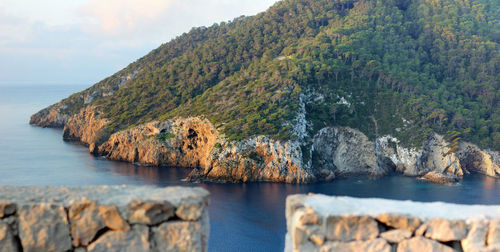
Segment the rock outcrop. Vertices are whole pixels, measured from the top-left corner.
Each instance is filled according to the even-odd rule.
[[[229,181],[233,182],[244,181],[260,181],[291,182],[310,182],[316,179],[312,171],[303,165],[302,153],[298,142],[294,141],[280,142],[263,136],[245,140],[240,142],[233,142],[225,140],[208,120],[199,118],[187,118],[170,120],[162,122],[152,122],[113,134],[109,139],[97,148],[97,153],[110,159],[132,162],[149,165],[193,167],[189,178],[193,180],[204,179],[219,181]]]
[[[406,251],[410,252],[431,251],[463,251],[467,252],[478,251],[500,251],[500,214],[498,210],[499,206],[484,206],[476,205],[472,206],[442,203],[424,203],[379,199],[360,199],[348,197],[335,197],[311,194],[309,195],[296,195],[288,196],[286,207],[287,229],[285,251]]]
[[[72,141],[79,141],[88,146],[90,152],[110,159],[147,165],[188,167],[193,169],[188,178],[192,180],[206,180],[226,182],[265,181],[296,183],[305,183],[317,181],[329,181],[338,176],[348,176],[354,174],[381,176],[396,171],[408,176],[416,176],[429,181],[439,183],[456,183],[465,175],[474,172],[500,178],[499,158],[498,152],[480,150],[477,146],[461,142],[457,152],[452,150],[442,136],[432,133],[425,139],[421,149],[403,147],[398,139],[390,136],[383,136],[372,141],[360,131],[347,127],[326,127],[310,138],[301,138],[284,141],[275,140],[265,136],[257,136],[239,141],[228,141],[209,120],[197,117],[179,118],[162,121],[154,121],[113,133],[108,128],[110,121],[104,117],[97,107],[89,105],[76,114],[58,122],[64,123],[63,138]],[[47,114],[44,120],[54,122]],[[61,117],[59,113],[53,112],[57,116]]]
[[[63,128],[67,121],[70,116],[68,113],[63,112],[65,107],[61,102],[56,104],[55,104],[46,108],[31,116],[30,120],[30,124],[42,127],[57,128]]]
[[[209,192],[200,188],[190,188],[172,187],[159,189],[146,187],[112,186],[86,187],[28,187],[0,186],[0,209],[0,251],[194,251],[207,251],[209,228],[207,207],[209,203]]]
[[[105,127],[108,123],[108,120],[100,118],[100,112],[94,107],[88,106],[77,114],[70,117],[64,127],[63,132],[63,139],[71,141],[78,141],[90,147],[92,153],[94,148],[102,142],[106,140],[108,136],[106,133]]]

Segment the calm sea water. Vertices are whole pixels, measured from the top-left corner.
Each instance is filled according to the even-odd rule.
[[[285,197],[290,194],[311,192],[332,195],[344,195],[358,197],[375,197],[393,199],[421,201],[441,201],[468,204],[500,204],[500,181],[479,175],[466,178],[461,184],[452,186],[431,184],[411,178],[399,176],[391,176],[380,179],[373,179],[361,177],[337,180],[331,183],[323,183],[308,185],[297,185],[266,183],[224,184],[211,183],[191,184],[181,181],[189,171],[187,169],[146,167],[98,158],[89,154],[87,148],[74,143],[69,143],[62,140],[61,130],[33,127],[28,124],[30,115],[47,106],[77,91],[82,90],[85,86],[0,86],[0,185],[116,185],[120,184],[147,185],[162,187],[171,185],[202,186],[211,192],[210,221],[211,227],[209,251],[282,251],[284,247],[284,237],[286,232],[284,211],[285,207]]]

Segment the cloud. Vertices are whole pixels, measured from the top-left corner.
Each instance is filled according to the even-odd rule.
[[[87,31],[98,32],[102,35],[117,36],[139,32],[145,27],[152,25],[166,12],[168,8],[178,0],[98,0],[89,0],[89,2],[83,5],[80,12],[84,18],[87,18],[88,22],[86,25]]]

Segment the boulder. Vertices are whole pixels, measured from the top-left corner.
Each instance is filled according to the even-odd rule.
[[[399,215],[385,213],[380,215],[375,219],[380,222],[390,227],[392,227],[396,229],[404,229],[413,232],[421,225],[421,223],[420,219]]]
[[[165,221],[174,216],[174,208],[171,204],[167,202],[153,201],[149,201],[135,200],[129,204],[128,209],[128,219],[129,223],[133,224],[137,224],[156,225],[160,223]]]
[[[24,252],[37,251],[66,251],[72,249],[71,242],[70,229],[68,223],[68,219],[64,207],[42,203],[38,205],[27,205],[23,206],[18,210],[19,226],[19,236]]]
[[[360,241],[375,239],[379,235],[378,225],[376,221],[371,218],[367,216],[348,216],[344,217],[338,216],[331,216],[326,218],[326,229],[325,234],[327,240],[347,242],[355,240]]]
[[[451,174],[444,174],[440,172],[436,171],[432,171],[427,173],[421,177],[420,178],[434,183],[449,184],[454,184],[460,181],[460,179],[458,176]]]
[[[463,247],[464,252],[471,252],[480,251],[486,249],[486,240],[488,232],[488,222],[486,221],[477,221],[473,223],[472,222],[470,229],[470,230],[466,238],[461,241],[462,249]]]
[[[499,251],[500,249],[500,219],[495,219],[490,222],[489,229],[487,236],[488,237],[487,242],[488,246],[498,248]]]
[[[134,225],[131,230],[127,232],[117,231],[109,231],[105,233],[87,247],[87,252],[135,252],[150,251],[151,248],[149,240],[149,227],[142,225]]]
[[[427,229],[425,233],[425,237],[443,242],[459,241],[465,238],[467,234],[467,227],[465,222],[457,220],[449,220],[438,218],[434,218],[426,223]]]
[[[128,231],[130,228],[128,224],[121,217],[116,206],[96,206],[95,202],[87,201],[76,203],[71,205],[68,212],[69,218],[71,225],[71,233],[73,240],[73,247],[83,246],[87,246],[103,228],[107,227],[113,230]]]
[[[442,244],[436,241],[432,240],[422,237],[416,237],[403,241],[397,245],[397,252],[424,252],[422,251],[429,252],[453,252],[453,249],[450,247]]]
[[[393,229],[395,230],[391,230],[381,233],[380,236],[386,240],[391,243],[398,243],[402,241],[411,237],[412,236],[412,232],[409,231],[404,229]]]
[[[15,213],[16,209],[16,205],[9,201],[5,200],[0,200],[0,218],[2,218],[6,217]]]

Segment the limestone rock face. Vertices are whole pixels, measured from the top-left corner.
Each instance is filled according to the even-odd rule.
[[[435,218],[430,220],[430,221],[426,223],[427,229],[425,233],[425,237],[444,242],[455,241],[459,241],[463,239],[467,236],[467,228],[466,224],[462,221],[457,220],[453,221],[437,218]]]
[[[377,216],[377,220],[382,223],[383,223],[388,226],[392,227],[396,229],[402,229],[407,230],[411,232],[414,232],[421,224],[421,223],[420,219],[416,218],[385,213],[381,215]]]
[[[66,251],[71,249],[70,231],[65,210],[63,206],[56,206],[42,203],[42,204],[34,206],[23,206],[18,210],[19,220],[19,235],[23,249],[25,252],[34,251]]]
[[[441,135],[435,134],[430,134],[424,142],[424,145],[421,158],[419,165],[421,173],[425,173],[431,171],[433,171],[450,176],[458,177],[462,177],[464,173],[460,165],[460,162],[456,154],[451,152],[449,146]]]
[[[18,245],[16,241],[13,233],[11,229],[8,224],[0,221],[0,251],[18,251]]]
[[[466,238],[461,241],[462,249],[463,247],[464,252],[469,252],[485,250],[486,248],[486,239],[488,231],[488,223],[485,221],[477,221],[473,223],[472,224],[470,230]]]
[[[187,118],[148,123],[134,128],[113,134],[108,140],[97,148],[97,153],[111,159],[153,165],[193,167],[193,172],[189,175],[189,179],[194,180],[239,181],[308,182],[315,180],[313,172],[302,164],[302,154],[299,143],[294,141],[280,142],[263,136],[236,142],[231,142],[219,137],[219,133],[208,120],[197,118]]]
[[[196,222],[178,221],[173,221],[164,223],[154,229],[153,238],[152,238],[157,248],[159,248],[163,251],[181,252],[182,251],[202,251],[202,244],[206,243],[202,235],[201,229],[201,225]]]
[[[377,237],[379,233],[378,226],[375,220],[371,219],[370,217],[364,216],[358,217],[360,216],[345,217],[331,216],[326,219],[326,239],[334,241],[341,241],[346,242],[355,240],[360,241],[368,240],[373,239]]]
[[[424,238],[425,237],[415,237],[408,240],[405,240],[398,244],[397,248],[397,252],[419,252],[423,251],[430,252],[453,252],[453,249],[436,241]]]
[[[30,124],[42,127],[61,128],[65,125],[70,115],[64,112],[64,105],[60,103],[57,103],[40,111],[30,117]]]
[[[313,143],[314,153],[317,157],[313,159],[313,167],[319,167],[334,171],[339,174],[349,174],[353,173],[375,175],[383,175],[386,171],[378,166],[374,147],[376,146],[363,134],[357,130],[346,127],[328,127],[320,130],[314,138]]]
[[[322,252],[335,252],[339,251],[348,252],[391,252],[391,246],[383,239],[375,239],[368,241],[355,241],[346,243],[338,242],[330,242],[321,247],[319,251]]]
[[[411,237],[412,236],[412,232],[409,231],[404,229],[396,229],[388,231],[385,232],[380,234],[380,236],[389,242],[394,243],[398,243],[402,241]]]
[[[406,148],[401,145],[399,140],[391,136],[383,136],[376,139],[376,146],[375,150],[378,160],[379,166],[393,168],[407,176],[417,176],[419,173],[418,168],[418,164],[420,160],[421,155],[420,151],[414,148]]]
[[[99,231],[106,227],[107,227],[113,230],[127,231],[131,228],[126,221],[122,219],[116,206],[96,206],[95,202],[85,201],[84,202],[72,204],[68,212],[71,225],[71,233],[73,240],[73,247],[83,246],[87,246],[94,238]]]
[[[105,140],[107,137],[104,128],[108,123],[109,121],[105,119],[100,119],[100,112],[96,108],[92,106],[88,106],[83,109],[78,113],[69,118],[63,129],[63,137],[65,140],[78,141],[91,146],[94,146]]]
[[[174,208],[171,204],[166,202],[162,202],[146,201],[137,200],[129,203],[128,214],[127,218],[131,224],[138,224],[155,225],[165,221],[174,216]]]
[[[107,252],[105,251],[114,252],[122,252],[120,251],[129,252],[135,252],[150,251],[151,247],[149,241],[149,227],[142,225],[134,225],[131,230],[127,232],[117,231],[108,231],[87,247],[87,251],[92,252]]]
[[[468,143],[461,142],[457,154],[460,160],[460,163],[464,169],[468,172],[475,172],[487,175],[496,178],[500,178],[500,168],[499,161],[495,161],[495,153],[482,151],[475,145]]]

